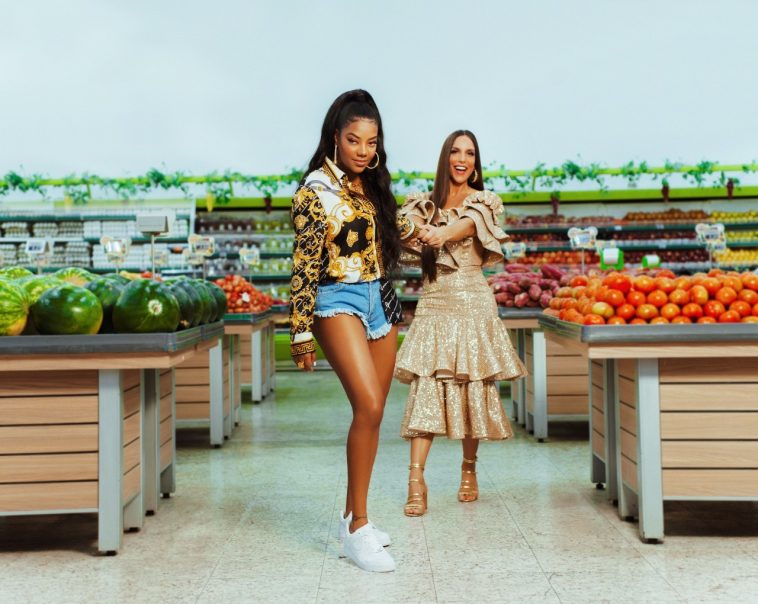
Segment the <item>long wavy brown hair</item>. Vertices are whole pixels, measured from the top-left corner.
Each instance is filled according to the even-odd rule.
[[[449,159],[455,140],[461,136],[467,136],[472,142],[475,149],[475,169],[476,179],[469,181],[469,186],[480,191],[484,190],[484,186],[479,146],[476,136],[470,130],[455,130],[445,139],[440,154],[433,187],[431,194],[431,199],[435,207],[432,225],[437,223],[439,211],[445,204],[450,190],[450,169]],[[438,250],[427,246],[423,248],[421,256],[422,275],[430,282],[436,281],[437,275],[437,266]]]

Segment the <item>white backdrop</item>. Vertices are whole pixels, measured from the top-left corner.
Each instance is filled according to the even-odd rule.
[[[231,169],[264,175],[303,166],[313,151],[324,111],[339,92],[361,86],[373,92],[384,117],[391,168],[433,170],[441,142],[450,130],[464,126],[478,133],[485,162],[521,168],[579,158],[612,166],[628,161],[746,161],[758,158],[758,78],[756,74],[758,3],[750,0],[636,0],[541,0],[519,2],[496,0],[265,0],[67,0],[4,0],[0,52],[0,173],[16,168],[56,176],[85,171],[111,176],[142,173],[152,166],[198,172]]]

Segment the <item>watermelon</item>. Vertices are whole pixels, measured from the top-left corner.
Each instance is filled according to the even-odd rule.
[[[45,291],[31,307],[31,316],[37,330],[42,334],[96,334],[99,330],[103,321],[103,309],[99,299],[94,293],[82,287],[67,283]]]
[[[41,275],[35,275],[16,280],[16,283],[22,287],[26,291],[29,298],[30,304],[34,304],[44,291],[64,284],[64,282],[50,275],[45,276]]]
[[[10,266],[1,268],[0,269],[0,279],[14,280],[26,277],[33,276],[34,274],[26,268],[17,266]]]
[[[54,276],[59,279],[80,287],[84,286],[87,283],[94,280],[97,276],[82,268],[78,267],[70,267],[61,269],[55,272]]]
[[[111,280],[122,285],[126,285],[132,281],[117,273],[109,273],[101,276],[105,279]]]
[[[197,281],[189,279],[177,279],[176,284],[185,289],[188,293],[191,291],[197,299],[199,303],[199,307],[198,311],[196,324],[201,324],[208,323],[213,315],[215,308],[215,303],[209,291],[203,287],[198,285]]]
[[[172,292],[179,290],[186,295],[191,305],[191,314],[190,325],[193,326],[200,324],[202,317],[204,305],[200,297],[195,288],[188,284],[186,280],[180,280],[176,279],[169,282]]]
[[[222,288],[216,284],[211,282],[206,282],[206,286],[210,289],[210,291],[213,296],[217,306],[216,321],[223,319],[223,318],[227,311],[227,300],[226,295]]]
[[[86,284],[84,287],[95,294],[100,301],[103,308],[103,324],[100,331],[107,332],[113,332],[112,314],[115,304],[125,287],[113,279],[99,278]]]
[[[207,282],[201,279],[194,279],[189,283],[195,287],[202,297],[204,297],[209,308],[209,311],[204,322],[208,323],[217,321],[218,309],[218,305],[214,296]]]
[[[188,294],[183,288],[174,286],[169,286],[172,293],[176,298],[180,309],[180,320],[179,325],[182,330],[193,326],[195,307]]]
[[[6,335],[13,336],[21,334],[24,329],[27,322],[29,311],[29,302],[28,295],[22,287],[9,281],[0,280],[0,336]]]
[[[177,328],[180,320],[180,306],[169,286],[150,279],[138,279],[125,286],[113,309],[113,323],[117,332],[124,333],[174,332]]]

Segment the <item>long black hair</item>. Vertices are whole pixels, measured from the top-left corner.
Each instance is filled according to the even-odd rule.
[[[360,174],[364,193],[376,207],[377,226],[385,275],[389,276],[397,265],[400,246],[399,232],[396,223],[397,203],[391,189],[391,177],[388,169],[381,116],[372,96],[366,90],[356,89],[344,93],[337,97],[328,110],[322,126],[319,144],[307,167],[302,184],[309,173],[322,167],[327,157],[332,157],[335,143],[335,134],[339,135],[342,129],[350,123],[359,119],[368,119],[376,122],[378,131],[376,151],[380,164],[374,169],[367,169]]]
[[[435,206],[435,211],[431,223],[436,224],[439,211],[445,204],[450,190],[450,156],[455,140],[461,136],[467,136],[472,142],[475,149],[475,179],[469,179],[468,184],[475,190],[484,191],[484,186],[479,147],[477,139],[471,131],[462,129],[452,132],[444,141],[440,154],[433,187],[431,194],[431,199]],[[426,246],[422,250],[421,258],[422,271],[423,277],[432,282],[437,279],[437,265],[438,249]]]

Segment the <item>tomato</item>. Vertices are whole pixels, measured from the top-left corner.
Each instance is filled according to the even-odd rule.
[[[647,324],[647,321],[641,318],[637,317],[636,317],[629,321],[630,326],[631,325],[643,324]]]
[[[626,324],[626,320],[623,318],[619,316],[614,316],[607,320],[607,324],[610,325],[622,325]]]
[[[738,322],[742,319],[738,312],[732,310],[728,310],[719,315],[718,320],[719,323],[733,323]]]
[[[711,277],[707,277],[702,280],[702,285],[707,291],[711,296],[715,296],[716,292],[721,288],[721,283],[718,279]]]
[[[642,319],[649,320],[657,316],[658,316],[659,312],[657,307],[651,304],[641,304],[636,310],[636,316]]]
[[[743,323],[758,323],[758,317],[754,316],[749,316],[747,317],[743,317],[741,321]]]
[[[728,286],[724,286],[715,293],[715,299],[725,305],[729,305],[737,299],[737,292],[733,288]]]
[[[648,294],[647,299],[647,303],[660,308],[668,302],[668,297],[666,293],[660,290],[656,289]]]
[[[715,300],[710,300],[703,306],[704,314],[712,318],[716,318],[726,311],[724,304],[719,301]]]
[[[584,316],[583,323],[585,325],[601,325],[605,324],[605,319],[597,314],[589,314]]]
[[[627,275],[619,273],[610,273],[603,281],[603,285],[605,285],[611,289],[619,291],[625,294],[629,292],[632,286],[632,279]]]
[[[650,322],[650,324],[669,324],[670,322],[667,318],[660,316],[653,318]]]
[[[681,314],[681,310],[679,306],[675,304],[671,303],[666,303],[660,310],[660,315],[670,320],[677,316]]]
[[[676,276],[671,270],[667,269],[661,269],[656,273],[656,277],[666,277],[672,279],[674,279]]]
[[[667,294],[672,292],[675,288],[675,284],[672,278],[664,277],[658,277],[654,279],[655,287],[660,290]]]
[[[636,312],[636,308],[632,304],[626,303],[616,308],[615,312],[617,317],[623,318],[626,321],[634,317]]]
[[[691,278],[686,276],[682,276],[674,279],[675,289],[681,289],[686,291],[690,289],[694,284]]]
[[[646,296],[642,291],[631,290],[627,295],[627,302],[633,306],[638,307],[646,302]]]
[[[731,288],[737,292],[741,291],[743,289],[743,285],[742,281],[738,278],[730,276],[728,276],[720,279],[724,287],[728,287]]]
[[[750,316],[752,312],[752,306],[746,302],[738,300],[729,305],[729,311],[735,311],[742,317]]]
[[[573,296],[573,289],[570,287],[561,287],[556,291],[555,296],[561,298],[569,298]]]
[[[687,303],[682,309],[682,315],[689,318],[698,318],[703,316],[703,308],[699,304],[693,303]]]
[[[614,315],[614,311],[613,307],[609,304],[605,302],[600,301],[593,304],[591,308],[591,313],[601,316],[605,319],[609,318]]]
[[[688,317],[683,315],[679,315],[670,320],[672,324],[688,324],[692,323],[692,320]]]
[[[758,316],[758,303],[754,305],[753,306],[752,311],[752,315],[754,316]]]
[[[707,290],[704,286],[700,285],[695,285],[689,290],[690,296],[690,301],[698,304],[703,305],[707,302],[709,298],[709,294]]]
[[[648,276],[644,275],[636,278],[633,283],[635,289],[646,294],[652,292],[655,288],[655,283],[653,279]]]
[[[738,299],[746,302],[752,306],[758,302],[758,292],[752,290],[747,288],[743,288],[738,294]]]
[[[561,305],[561,299],[556,297],[554,297],[550,299],[549,306],[550,309],[556,310],[560,309]]]
[[[579,286],[572,288],[572,293],[573,297],[578,298],[580,298],[586,295],[586,286]]]
[[[569,282],[569,286],[573,287],[582,286],[588,286],[588,278],[583,275],[577,275],[572,277]]]
[[[669,300],[673,303],[682,306],[690,302],[690,295],[689,291],[679,288],[672,291],[669,295]]]
[[[711,323],[716,323],[716,319],[710,316],[703,316],[699,318],[698,318],[697,322],[698,324]]]
[[[743,283],[745,287],[753,291],[758,291],[758,275],[750,273],[749,276],[743,279]]]
[[[609,304],[614,307],[619,307],[626,303],[625,295],[622,291],[614,289],[609,289],[605,294],[603,300]]]

